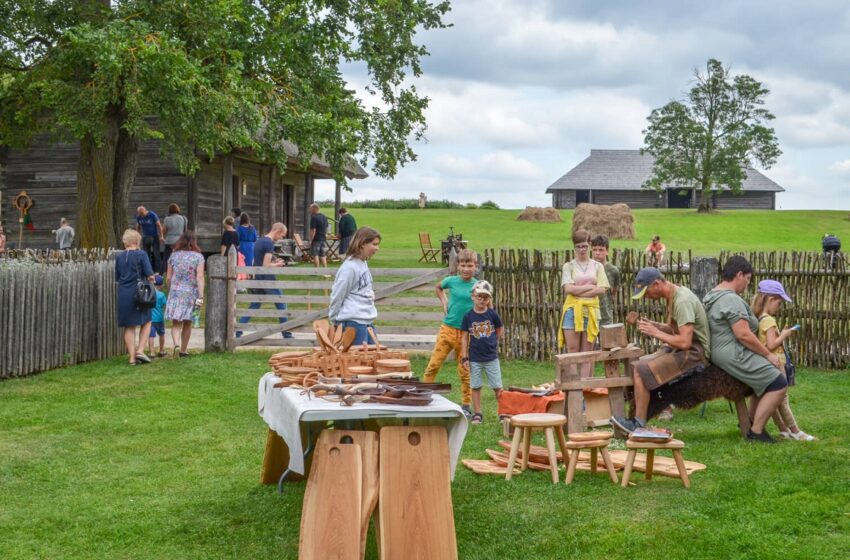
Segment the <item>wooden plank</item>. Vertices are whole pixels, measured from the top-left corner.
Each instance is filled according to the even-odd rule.
[[[625,417],[625,390],[621,387],[610,387],[608,391],[608,398],[612,415]],[[620,365],[622,362],[614,360],[604,361],[604,369],[606,378],[620,379],[622,376]]]
[[[247,280],[236,280],[236,289],[267,288],[289,290],[327,290],[329,294],[333,284],[333,280],[318,280],[314,281],[304,280],[292,281],[294,280],[258,280],[251,279]],[[373,282],[373,286],[376,290],[380,288],[387,289],[398,284],[395,282]],[[285,278],[285,275],[281,274],[279,268],[277,272]]]
[[[609,360],[617,360],[635,358],[641,357],[644,353],[642,349],[638,347],[630,347],[614,351],[608,351],[604,350],[572,353],[566,354],[560,354],[556,356],[556,362],[566,364],[579,364],[590,363]]]
[[[316,268],[307,266],[295,265],[294,266],[278,267],[240,266],[236,268],[236,274],[282,274],[292,276],[335,276],[339,268]],[[415,268],[369,268],[373,278],[385,276],[396,277],[416,277],[434,269],[423,268],[419,269]]]
[[[559,388],[565,391],[579,391],[583,389],[606,388],[626,387],[633,386],[633,380],[629,377],[616,377],[612,378],[581,378],[577,380],[561,382]]]
[[[298,314],[298,311],[280,310],[275,308],[271,309],[260,309],[236,308],[234,311],[234,317],[266,317],[268,318],[291,317]]]
[[[328,304],[329,296],[321,295],[283,295],[279,296],[275,295],[255,294],[237,294],[236,299],[236,303],[247,303],[251,302],[272,303],[315,304]],[[427,307],[435,309],[439,309],[439,301],[435,298],[403,297],[398,297],[394,298],[387,298],[380,301],[379,314],[380,316],[380,310],[390,306],[419,307]]]

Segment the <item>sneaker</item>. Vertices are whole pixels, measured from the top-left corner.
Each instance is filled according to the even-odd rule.
[[[801,430],[795,433],[791,432],[790,435],[791,438],[798,441],[814,441],[818,439],[814,436],[808,434]]]
[[[749,441],[755,441],[772,444],[777,442],[766,432],[756,433],[751,430],[749,430],[745,438]]]
[[[289,339],[294,338],[293,333],[289,331],[286,331],[282,333],[282,337],[285,339]]]
[[[612,424],[627,433],[630,434],[638,428],[642,428],[646,426],[644,422],[636,418],[632,419],[627,419],[622,417],[616,416],[612,416],[611,421]]]
[[[462,405],[462,409],[464,416],[468,419],[470,419],[473,415],[473,414],[469,405]]]
[[[669,421],[673,419],[673,411],[672,406],[666,408],[659,414],[658,419],[661,421]]]
[[[472,415],[471,422],[473,424],[481,424],[483,421],[483,414],[478,412],[477,412]]]
[[[146,355],[141,353],[137,354],[136,354],[135,358],[137,363],[140,363],[147,364],[151,363],[151,359]]]
[[[163,358],[168,356],[168,353],[164,351],[162,351],[157,354],[157,355],[159,358]]]

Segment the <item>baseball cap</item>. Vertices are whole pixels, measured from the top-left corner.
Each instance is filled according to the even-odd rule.
[[[651,267],[646,267],[639,270],[635,277],[633,284],[634,288],[632,299],[641,299],[645,294],[647,288],[654,282],[663,278],[663,276],[657,268]]]
[[[777,295],[781,297],[786,301],[790,303],[792,300],[786,293],[781,283],[775,280],[762,280],[758,285],[758,292],[770,295]]]
[[[491,284],[485,280],[478,280],[474,285],[472,289],[472,294],[475,295],[481,294],[485,294],[492,297],[492,293],[493,289]]]
[[[164,281],[162,276],[160,274],[156,274],[154,280],[156,286],[162,286]]]

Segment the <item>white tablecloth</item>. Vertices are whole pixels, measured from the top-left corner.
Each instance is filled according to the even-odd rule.
[[[305,471],[300,423],[314,421],[371,419],[392,418],[430,418],[447,424],[451,475],[453,479],[463,441],[468,428],[466,419],[460,406],[436,394],[429,406],[400,406],[381,404],[356,403],[352,407],[314,397],[310,399],[305,395],[301,395],[302,389],[273,388],[281,380],[269,371],[260,379],[258,393],[258,412],[270,428],[284,439],[290,451],[288,468],[302,475]]]

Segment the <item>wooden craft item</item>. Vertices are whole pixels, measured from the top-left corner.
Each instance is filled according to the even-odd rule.
[[[378,374],[397,372],[406,372],[410,371],[410,361],[405,359],[380,359],[375,361],[375,369]]]
[[[621,323],[614,324],[600,326],[600,345],[602,349],[609,350],[615,348],[623,348],[627,346],[628,342],[626,332],[625,325]]]
[[[332,342],[335,347],[338,347],[342,340],[343,332],[343,327],[340,323],[335,329]]]
[[[381,404],[408,406],[426,406],[432,403],[432,396],[425,397],[415,396],[403,396],[399,398],[396,398],[384,396],[371,396],[367,402]]]
[[[377,432],[358,430],[334,430],[323,430],[319,438],[319,445],[325,444],[330,445],[348,445],[353,444],[359,447],[361,452],[362,478],[360,532],[360,542],[361,546],[360,559],[364,558],[366,543],[370,520],[377,505],[379,490],[379,441]]]
[[[447,432],[444,426],[388,426],[380,430],[380,557],[384,559],[427,560],[454,560],[458,559],[450,483],[450,461]]]
[[[509,454],[503,452],[490,449],[486,449],[486,452],[492,461],[501,466],[506,468],[509,462]],[[550,471],[550,466],[548,462],[544,463],[536,462],[538,461],[529,460],[528,467],[533,470],[542,471]],[[515,465],[515,474],[518,469]]]
[[[314,331],[323,330],[326,334],[331,327],[329,321],[326,319],[313,320],[312,324]]]
[[[356,329],[352,327],[346,327],[343,333],[341,344],[341,352],[347,352],[350,348],[354,341],[356,337]]]
[[[631,311],[627,314],[626,319],[626,323],[632,325],[636,324],[638,322],[639,318],[639,314],[635,311]]]
[[[328,335],[326,331],[320,329],[316,329],[317,338],[325,350],[331,353],[336,353],[338,352],[337,348],[333,345],[332,341],[328,337]]]
[[[299,547],[299,560],[325,560],[331,558],[343,560],[358,560],[360,556],[362,485],[362,454],[359,446],[355,444],[343,445],[321,445],[316,448],[303,500]]]
[[[311,373],[317,371],[315,368],[300,366],[277,366],[274,368],[276,373],[300,375]]]
[[[678,468],[673,458],[664,456],[660,456],[655,454],[653,464],[653,473],[657,475],[675,478],[679,478]],[[615,464],[621,463],[625,465],[628,453],[628,450],[608,450]],[[646,454],[642,453],[637,453],[633,467],[633,471],[646,472]],[[696,462],[685,460],[684,464],[688,474],[707,469],[706,465]]]
[[[370,366],[349,366],[347,369],[347,373],[351,375],[367,375],[374,374],[374,368]]]
[[[504,477],[507,471],[507,467],[506,464],[502,465],[490,460],[479,460],[465,459],[461,461],[463,465],[475,473],[484,475],[487,474],[499,475]],[[514,474],[520,474],[519,468],[515,466]]]
[[[374,330],[370,325],[368,328],[367,326],[367,331],[371,339],[374,343],[376,347],[380,348],[380,344],[378,340],[377,336]]]

